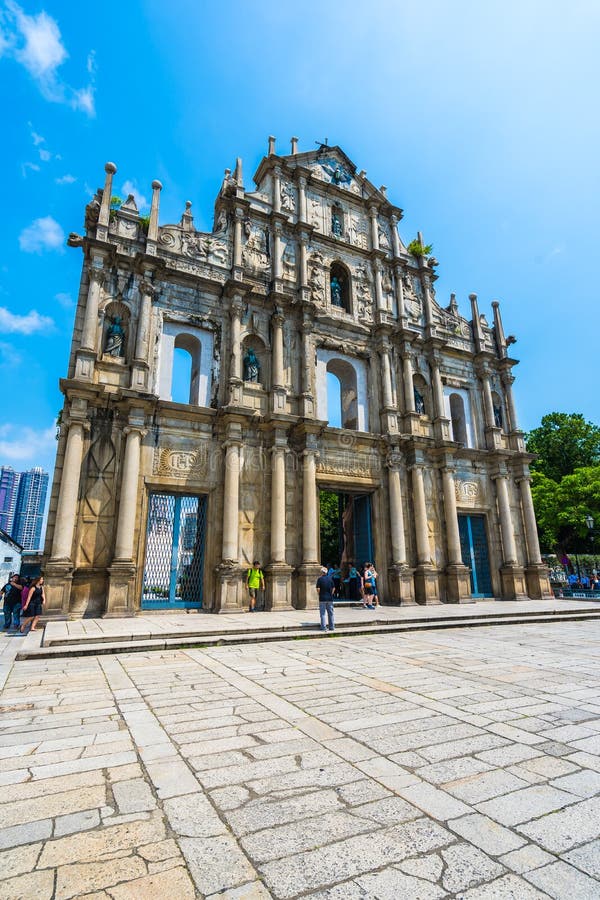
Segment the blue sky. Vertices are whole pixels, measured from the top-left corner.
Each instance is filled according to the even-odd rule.
[[[91,1],[76,12],[72,2],[0,2],[0,98],[2,102],[2,214],[0,218],[0,465],[52,467],[55,447],[53,422],[62,403],[57,380],[65,374],[82,253],[64,246],[69,231],[81,231],[85,203],[102,180],[105,160],[117,163],[116,193],[135,192],[143,206],[154,178],[162,180],[161,221],[177,221],[189,198],[198,228],[210,228],[214,200],[224,169],[242,155],[247,185],[267,145],[267,135],[276,134],[278,152],[287,152],[291,135],[299,136],[301,151],[326,138],[342,147],[376,185],[386,184],[389,198],[406,211],[400,232],[407,241],[420,229],[439,261],[438,299],[445,304],[454,290],[464,315],[469,316],[468,293],[477,292],[481,310],[489,314],[491,300],[500,299],[506,332],[517,335],[516,397],[522,428],[531,429],[549,410],[576,411],[597,422],[598,329],[596,267],[600,198],[598,109],[600,4],[575,0],[567,8],[533,0],[430,0],[425,5],[396,0],[333,2],[323,6],[261,0],[223,4],[185,0]]]

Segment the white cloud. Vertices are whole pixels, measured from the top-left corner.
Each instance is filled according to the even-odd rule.
[[[9,333],[17,333],[29,335],[36,332],[55,328],[53,320],[49,317],[39,314],[36,310],[32,310],[25,315],[21,315],[13,313],[5,307],[0,307],[0,332]]]
[[[8,367],[6,366],[14,367],[20,364],[23,358],[10,343],[4,342],[0,342],[0,367]]]
[[[34,131],[32,129],[31,134],[31,135],[34,145],[35,146],[37,146],[41,143],[45,143],[45,138],[41,136]],[[31,123],[29,123],[29,124],[31,128]]]
[[[60,292],[55,295],[55,298],[60,305],[64,308],[67,309],[73,308],[75,304],[72,297],[70,293],[66,292]]]
[[[45,149],[41,148],[39,148],[39,156],[41,160],[45,162],[49,161],[52,157],[52,156],[51,152]]]
[[[56,446],[56,425],[43,429],[34,429],[28,426],[7,424],[0,426],[0,459],[11,461],[22,461],[37,460],[43,457],[53,456]]]
[[[66,174],[63,176],[55,178],[55,183],[59,185],[70,184],[74,183],[77,180],[76,177],[70,174]]]
[[[133,194],[135,199],[136,204],[139,210],[148,207],[149,203],[147,199],[138,189],[136,183],[130,180],[126,180],[122,186],[122,192],[125,199],[129,194]]]
[[[38,172],[40,171],[40,167],[37,163],[26,162],[21,165],[22,176],[25,178],[27,177],[27,171],[29,170],[33,171]]]
[[[51,216],[48,216],[36,219],[33,223],[22,231],[19,237],[20,248],[26,252],[38,253],[47,250],[61,250],[64,248],[65,236],[61,227],[57,221]]]
[[[43,96],[49,101],[67,104],[74,109],[83,111],[91,116],[95,115],[93,82],[85,88],[75,89],[61,79],[58,73],[58,69],[68,57],[68,53],[62,41],[62,37],[57,21],[44,11],[36,15],[27,15],[14,0],[7,0],[4,18],[4,31],[0,36],[0,56],[4,54],[11,56],[24,67],[36,82]],[[87,70],[93,80],[93,59],[90,69],[90,58],[88,57]]]

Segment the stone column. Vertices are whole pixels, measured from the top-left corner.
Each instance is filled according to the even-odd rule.
[[[378,212],[376,206],[372,206],[368,209],[370,221],[371,244],[372,250],[379,250],[379,241],[378,218]]]
[[[396,215],[391,215],[391,221],[392,250],[394,258],[400,257],[400,244],[398,232],[398,219]]]
[[[234,265],[234,269],[242,269],[242,253],[243,249],[242,242],[242,224],[244,215],[244,211],[236,207],[234,215],[234,249],[233,253]]]
[[[388,344],[384,342],[380,345],[381,369],[382,393],[381,426],[385,432],[393,434],[398,432],[398,419],[394,401],[394,395],[392,381],[390,357],[390,352]]]
[[[503,564],[501,568],[502,592],[503,599],[526,599],[526,592],[524,572],[523,568],[518,565],[516,543],[510,505],[508,486],[508,476],[504,473],[499,473],[495,478],[503,555]]]
[[[442,479],[447,545],[446,588],[448,602],[454,603],[467,602],[474,602],[471,597],[470,581],[468,568],[463,564],[458,522],[455,488],[454,471],[452,467],[447,466],[442,469]]]
[[[500,448],[502,444],[501,429],[496,426],[494,414],[490,376],[486,368],[480,368],[478,373],[482,386],[484,417],[487,448],[492,450]]]
[[[405,323],[406,315],[402,267],[398,264],[394,265],[397,306],[397,314],[401,327],[404,327]]]
[[[300,284],[301,288],[307,288],[308,284],[307,259],[307,236],[302,232],[299,237],[298,247],[299,245],[299,270]]]
[[[162,189],[161,181],[155,180],[152,183],[152,194],[150,215],[146,245],[146,252],[150,255],[156,255],[158,237],[160,192]]]
[[[388,573],[392,601],[404,605],[414,605],[414,589],[412,572],[407,563],[406,544],[401,485],[400,456],[392,451],[387,458],[390,514],[390,528],[392,563],[389,568]]]
[[[285,413],[286,407],[286,392],[283,361],[283,331],[284,317],[278,309],[271,318],[272,328],[272,400],[273,412]]]
[[[315,414],[315,406],[313,388],[313,374],[315,366],[312,333],[313,327],[311,321],[304,321],[301,325],[302,338],[301,379],[302,394],[301,395],[301,415],[305,418],[314,418]]]
[[[107,241],[108,237],[108,231],[110,220],[110,213],[112,193],[112,184],[114,175],[117,171],[116,165],[111,162],[107,162],[104,167],[106,175],[101,204],[96,230],[96,239],[99,241]]]
[[[504,387],[507,404],[509,423],[510,421],[510,431],[517,431],[518,427],[516,410],[514,402],[514,397],[512,389],[512,385],[515,379],[510,373],[503,373],[502,380]]]
[[[437,440],[448,441],[451,439],[450,432],[450,421],[447,417],[445,412],[443,387],[440,370],[439,362],[435,354],[430,360],[432,383],[434,434]]]
[[[138,507],[138,494],[140,466],[141,441],[146,432],[142,425],[143,413],[133,419],[123,430],[126,440],[120,491],[119,507],[113,560],[109,569],[109,588],[105,616],[114,617],[134,615],[134,595],[137,566],[134,556],[134,541]]]
[[[543,563],[541,558],[535,513],[531,491],[529,475],[523,475],[518,481],[520,486],[521,504],[527,550],[527,565],[525,569],[525,574],[527,589],[527,595],[532,599],[539,599],[552,597],[548,576],[548,569]]]
[[[379,311],[386,311],[386,309],[383,297],[382,286],[382,275],[380,262],[376,261],[373,266],[374,270],[374,276],[376,300],[376,309]]]
[[[140,298],[134,362],[132,369],[131,388],[139,390],[147,390],[148,386],[149,360],[149,344],[150,330],[151,308],[155,290],[150,281],[143,279],[139,285],[139,294]]]
[[[242,382],[241,330],[242,296],[235,294],[232,300],[230,312],[231,320],[231,358],[229,382],[229,403],[233,405],[237,405],[241,404]]]
[[[417,602],[421,604],[430,604],[439,603],[439,585],[437,571],[432,564],[429,540],[427,512],[423,473],[423,463],[416,463],[411,466],[411,471],[413,494],[413,507],[415,526],[415,534],[417,557],[417,567],[415,573],[415,597]]]
[[[106,273],[104,269],[91,265],[88,269],[90,281],[86,306],[81,343],[81,349],[90,351],[95,354],[97,350],[98,314],[100,294],[101,286],[104,284]]]
[[[307,215],[306,192],[307,180],[305,176],[301,175],[298,178],[298,221],[302,223],[307,223]]]
[[[72,561],[72,550],[77,511],[77,505],[84,441],[84,431],[85,423],[75,419],[69,424],[56,513],[51,558],[53,562],[66,562],[70,565]]]
[[[318,599],[315,588],[315,583],[320,571],[318,537],[318,518],[316,472],[316,462],[319,454],[314,447],[309,447],[302,452],[303,468],[303,502],[301,515],[302,519],[302,565],[298,568],[297,591],[297,608],[316,608],[318,604]]]
[[[405,349],[403,357],[403,380],[405,407],[405,413],[415,413],[414,387],[413,382],[413,373],[412,360],[410,354]]]
[[[239,527],[239,489],[240,467],[240,452],[241,442],[234,440],[228,440],[224,445],[226,452],[224,482],[222,555],[224,563],[238,564]]]
[[[287,447],[276,445],[271,450],[271,560],[266,572],[266,606],[270,609],[291,609],[291,567],[286,564],[286,480],[285,463]]]
[[[273,226],[272,237],[273,244],[272,251],[272,276],[275,281],[281,280],[281,270],[282,266],[281,253],[281,235],[282,227],[280,222],[275,222]]]
[[[272,171],[272,206],[273,212],[279,213],[281,209],[281,166],[275,166]]]

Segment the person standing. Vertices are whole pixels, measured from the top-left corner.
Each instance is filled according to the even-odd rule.
[[[45,601],[44,580],[43,576],[39,576],[32,581],[26,603],[22,611],[22,621],[20,631],[23,634],[27,625],[30,624],[30,631],[36,630],[38,622],[43,610],[43,605]]]
[[[11,628],[15,611],[20,608],[22,587],[18,574],[14,574],[9,577],[9,582],[3,586],[0,592],[0,596],[4,599],[3,607],[4,615],[4,629],[7,630]]]
[[[321,574],[316,583],[316,588],[319,598],[320,630],[333,632],[335,630],[334,621],[334,597],[335,585],[333,577],[329,575],[326,567],[321,567]]]
[[[254,612],[255,610],[256,598],[259,587],[263,592],[265,588],[264,575],[260,567],[260,562],[255,560],[252,567],[247,571],[247,587],[249,595],[249,612]]]

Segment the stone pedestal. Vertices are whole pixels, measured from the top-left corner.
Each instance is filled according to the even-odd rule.
[[[243,570],[237,565],[220,564],[216,569],[215,604],[212,611],[216,613],[239,612],[248,605],[248,595],[243,576]]]
[[[525,600],[529,599],[526,586],[524,568],[519,566],[506,565],[500,568],[502,592],[501,600]]]
[[[73,567],[70,561],[50,561],[43,567],[46,602],[43,611],[44,617],[51,617],[55,619],[69,619],[69,601],[73,577]]]
[[[528,565],[525,569],[525,577],[527,590],[527,594],[530,599],[551,599],[553,595],[550,585],[547,567],[542,564],[537,565]]]
[[[292,567],[284,563],[275,563],[268,566],[265,570],[265,586],[266,590],[265,609],[275,611],[292,609],[292,583],[291,579],[292,571]]]
[[[415,571],[414,576],[414,582],[415,600],[417,604],[424,605],[434,605],[441,604],[438,572],[433,566],[419,565]]]
[[[463,565],[448,565],[445,570],[447,603],[474,603],[475,599],[471,595],[471,589],[469,571],[467,567]]]
[[[106,618],[113,618],[133,616],[135,612],[135,586],[136,566],[129,561],[122,562],[114,560],[108,570],[109,574],[109,587],[106,610],[104,614]]]
[[[314,609],[318,608],[318,595],[316,589],[316,582],[321,572],[321,566],[318,564],[306,564],[299,567],[297,574],[297,585],[296,608],[301,609]]]
[[[393,604],[399,604],[403,606],[415,605],[413,570],[405,565],[393,565],[388,568],[388,579],[390,594],[390,602]]]

